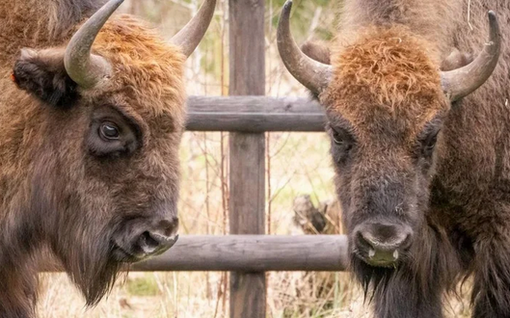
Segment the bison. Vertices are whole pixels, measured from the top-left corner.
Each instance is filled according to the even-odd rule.
[[[88,305],[95,305],[109,290],[123,265],[142,260],[164,252],[176,242],[178,227],[177,208],[179,181],[178,147],[185,127],[185,87],[183,81],[183,64],[202,39],[213,16],[216,0],[207,0],[194,18],[168,43],[148,26],[129,15],[111,16],[124,0],[6,0],[0,2],[0,318],[26,318],[35,316],[38,265],[49,259],[58,261],[81,291]]]
[[[350,268],[365,289],[365,295],[373,301],[375,317],[382,318],[396,317],[431,318],[443,317],[442,301],[445,294],[456,290],[457,283],[473,276],[472,298],[473,317],[510,317],[510,164],[510,45],[510,8],[508,1],[490,0],[471,1],[457,0],[344,0],[341,13],[339,30],[330,49],[307,43],[300,49],[291,36],[289,22],[292,2],[287,2],[282,10],[277,33],[277,42],[281,58],[289,72],[310,91],[325,109],[337,193],[342,206],[343,220],[349,239]]]

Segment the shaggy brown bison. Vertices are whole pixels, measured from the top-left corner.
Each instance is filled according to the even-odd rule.
[[[95,305],[114,283],[116,274],[122,265],[162,253],[177,241],[178,220],[176,208],[179,178],[178,146],[184,129],[185,111],[185,93],[183,79],[183,64],[201,40],[213,16],[215,0],[208,0],[189,24],[167,43],[150,28],[131,16],[124,15],[109,19],[123,1],[67,0],[2,0],[0,6],[0,318],[27,318],[35,315],[38,260],[49,255],[60,263],[85,296],[88,305]]]
[[[339,200],[342,204],[343,221],[348,233],[352,270],[367,292],[373,296],[376,317],[443,318],[442,303],[444,293],[455,289],[456,283],[471,274],[475,277],[472,295],[473,317],[510,317],[510,165],[510,49],[508,45],[510,25],[510,6],[508,1],[490,0],[473,1],[453,0],[345,0],[343,4],[340,30],[331,51],[308,43],[301,51],[291,37],[289,22],[291,2],[287,2],[282,12],[278,30],[278,46],[282,60],[294,77],[310,90],[326,110]]]

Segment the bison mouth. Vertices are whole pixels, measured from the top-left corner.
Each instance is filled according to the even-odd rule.
[[[412,241],[412,236],[413,232],[410,226],[398,223],[366,222],[356,227],[351,236],[352,257],[358,258],[368,265],[378,267],[394,268],[398,266],[409,251]]]
[[[172,237],[164,237],[155,235],[154,233],[144,232],[133,242],[127,243],[117,239],[112,240],[113,249],[112,250],[112,256],[117,262],[132,263],[142,261],[155,256],[161,255],[175,245],[180,235],[176,235]]]
[[[392,268],[396,268],[401,260],[402,254],[397,250],[390,250],[384,251],[378,250],[370,249],[366,252],[358,250],[353,253],[352,257],[358,258],[370,266],[379,267]]]
[[[405,256],[407,251],[408,251],[408,247],[404,248],[404,249],[393,246],[374,245],[373,243],[368,243],[362,238],[357,237],[356,242],[351,257],[359,259],[368,265],[375,267],[396,268]]]
[[[131,263],[143,260],[144,259],[140,257],[125,249],[119,245],[114,242],[112,242],[113,247],[112,252],[112,256],[116,262],[122,262]]]

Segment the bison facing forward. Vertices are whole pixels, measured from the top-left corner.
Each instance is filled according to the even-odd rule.
[[[43,251],[57,259],[85,296],[89,305],[95,305],[113,284],[117,272],[122,265],[162,253],[177,241],[178,220],[176,208],[179,178],[178,148],[184,128],[185,114],[185,96],[183,79],[183,64],[201,40],[213,16],[215,0],[208,0],[191,22],[168,43],[134,18],[124,15],[108,20],[123,0],[112,0],[101,6],[105,2],[90,0],[3,0],[0,6],[0,110],[0,318],[25,318],[34,316],[37,281],[37,263]],[[89,20],[83,18],[95,12]]]
[[[374,295],[376,318],[442,318],[443,293],[453,288],[459,280],[470,274],[474,276],[473,300],[473,317],[510,317],[510,126],[510,73],[510,47],[506,41],[510,27],[510,8],[508,1],[490,0],[471,2],[460,0],[347,0],[343,3],[342,28],[331,51],[309,43],[300,50],[292,39],[289,29],[290,1],[283,8],[278,31],[278,44],[281,57],[288,70],[319,99],[326,110],[339,199],[342,203],[343,223],[348,233],[352,270],[364,287]],[[489,33],[489,41],[482,45]]]

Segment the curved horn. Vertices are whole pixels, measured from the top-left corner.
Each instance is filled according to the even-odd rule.
[[[190,56],[199,44],[204,36],[208,28],[213,17],[216,4],[216,0],[206,0],[195,16],[175,35],[171,38],[171,43],[180,47],[182,52],[188,57]]]
[[[281,14],[277,32],[277,42],[280,55],[288,71],[302,84],[313,92],[319,94],[328,86],[332,72],[332,66],[318,62],[305,55],[299,48],[292,37],[290,30],[290,14],[292,6],[292,1],[288,0],[283,7]]]
[[[443,89],[452,102],[460,99],[470,94],[482,85],[491,75],[497,64],[500,53],[501,41],[501,35],[497,18],[493,11],[488,11],[490,31],[489,40],[485,45],[483,49],[476,58],[476,59],[466,66],[453,70],[445,72],[441,72],[441,80]]]
[[[87,20],[73,36],[66,49],[64,60],[65,69],[70,78],[74,81],[81,87],[86,89],[94,87],[99,81],[111,72],[111,68],[108,62],[102,57],[91,54],[91,49],[95,39],[103,26],[116,9],[122,4],[124,0],[110,0],[89,19]]]

